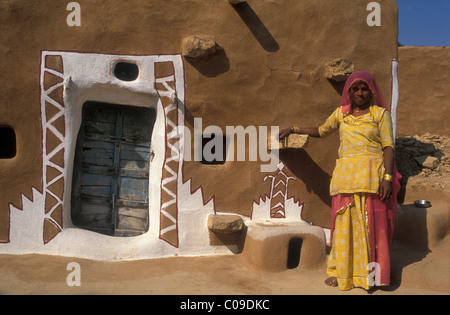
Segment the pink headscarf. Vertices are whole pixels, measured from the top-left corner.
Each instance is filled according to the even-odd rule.
[[[379,88],[376,82],[375,78],[370,72],[364,71],[356,71],[349,76],[345,84],[343,93],[341,99],[340,105],[342,109],[344,116],[349,113],[351,109],[351,105],[350,96],[349,90],[353,83],[357,81],[363,81],[367,84],[371,91],[373,95],[372,102],[373,105],[377,105],[386,108],[388,111],[389,109]]]

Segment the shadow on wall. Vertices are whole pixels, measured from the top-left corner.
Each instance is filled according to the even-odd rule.
[[[331,207],[331,199],[329,191],[329,186],[331,179],[331,175],[318,166],[305,150],[286,149],[284,150],[280,150],[280,160],[282,160],[293,174],[306,185],[307,192],[314,192],[326,205]]]
[[[186,61],[202,74],[207,77],[215,77],[224,73],[228,71],[230,67],[230,63],[228,58],[224,50],[222,50],[209,59],[205,61],[206,60],[196,60],[189,58],[185,58]]]
[[[263,49],[269,52],[274,52],[278,51],[280,47],[269,31],[265,26],[257,15],[247,2],[241,2],[243,3],[234,4],[233,7],[250,30]]]
[[[339,95],[340,96],[342,96],[343,91],[345,86],[346,80],[342,81],[336,81],[329,79],[327,79],[328,81]]]
[[[311,157],[305,150],[289,149],[280,150],[279,159],[283,161],[289,170],[298,178],[300,182],[304,183],[308,192],[313,193],[319,197],[320,199],[327,207],[320,211],[316,209],[307,210],[302,212],[302,218],[308,222],[312,222],[316,225],[324,227],[329,227],[329,208],[331,208],[331,197],[329,191],[329,187],[331,179],[331,175],[324,171]]]
[[[431,250],[429,250],[427,220],[427,210],[423,208],[417,208],[413,205],[403,205],[399,210],[397,217],[396,229],[394,233],[394,240],[390,250],[391,260],[391,283],[389,287],[380,288],[380,290],[387,291],[393,291],[399,288],[402,283],[403,273],[403,269],[408,266],[424,259]]]

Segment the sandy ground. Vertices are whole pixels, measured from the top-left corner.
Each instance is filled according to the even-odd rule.
[[[149,260],[118,262],[110,262],[96,261],[74,258],[37,255],[0,255],[0,294],[6,295],[29,294],[33,295],[40,294],[77,295],[82,294],[95,295],[99,294],[112,295],[137,294],[160,295],[323,295],[383,295],[450,294],[450,235],[446,235],[431,251],[422,251],[399,244],[393,244],[391,252],[392,274],[391,286],[370,291],[359,289],[344,291],[326,286],[323,282],[326,277],[325,270],[307,271],[295,269],[288,269],[282,272],[270,273],[253,270],[240,255],[196,257],[175,257]],[[72,269],[66,269],[71,261],[80,265],[80,286],[68,286],[67,278],[72,279]],[[436,193],[432,197],[435,201],[441,194]],[[411,194],[408,199],[415,198]]]
[[[66,295],[93,294],[104,294],[108,295],[123,294],[182,295],[331,295],[339,294],[352,295],[381,295],[450,294],[450,267],[448,258],[450,251],[450,238],[447,237],[433,253],[422,252],[394,245],[392,252],[392,286],[368,292],[360,289],[343,291],[325,286],[323,282],[326,276],[324,270],[314,271],[303,271],[294,269],[276,273],[264,273],[251,270],[239,255],[233,256],[183,258],[179,257],[151,260],[124,262],[103,262],[71,258],[34,255],[14,256],[4,255],[0,256],[0,294],[62,294]],[[77,262],[80,266],[80,286],[69,286],[66,281],[72,270],[66,270],[69,262]]]

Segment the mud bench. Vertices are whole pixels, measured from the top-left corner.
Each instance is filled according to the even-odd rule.
[[[249,224],[242,253],[245,260],[251,267],[266,271],[280,271],[297,268],[303,270],[316,270],[324,267],[326,260],[326,237],[322,228],[301,222],[285,224],[277,224],[253,223]]]

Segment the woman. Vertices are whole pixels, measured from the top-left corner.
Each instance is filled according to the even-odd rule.
[[[354,73],[347,79],[341,100],[340,107],[335,110],[322,126],[316,127],[301,128],[294,126],[280,131],[280,141],[292,133],[307,134],[313,137],[324,137],[339,129],[340,145],[336,164],[330,186],[330,193],[332,197],[331,222],[331,250],[327,264],[327,273],[329,278],[324,281],[328,286],[338,286],[342,291],[358,287],[368,290],[373,286],[390,285],[390,264],[389,249],[393,234],[397,205],[396,199],[399,188],[398,179],[401,177],[395,169],[394,156],[394,143],[391,118],[383,97],[373,75],[365,71],[359,71]]]

